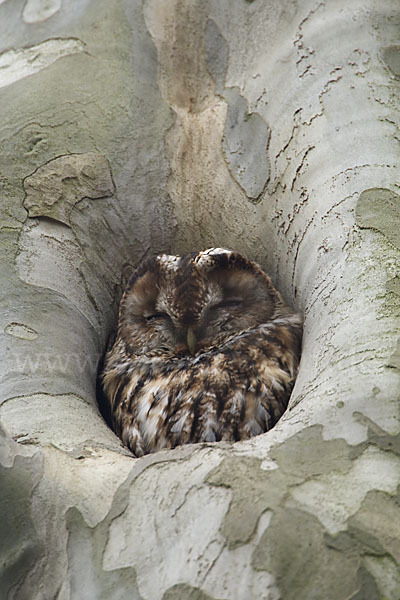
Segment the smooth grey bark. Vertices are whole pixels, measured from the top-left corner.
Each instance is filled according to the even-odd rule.
[[[240,600],[244,598],[275,600],[398,600],[400,596],[399,238],[399,6],[397,0],[330,1],[254,0],[95,0],[3,0],[0,4],[0,160],[2,270],[0,507],[1,594],[8,599],[45,599]],[[286,299],[305,314],[304,345],[300,371],[287,413],[271,432],[243,443],[188,446],[136,459],[125,450],[100,416],[94,395],[97,364],[115,320],[121,287],[132,268],[148,254],[162,251],[179,253],[214,246],[231,247],[256,260],[269,272]]]

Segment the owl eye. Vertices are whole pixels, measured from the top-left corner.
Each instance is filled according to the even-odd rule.
[[[237,307],[242,305],[242,299],[233,297],[232,298],[228,298],[221,301],[220,303],[216,304],[214,308],[226,308]]]
[[[169,315],[167,313],[161,312],[158,312],[147,315],[144,316],[144,317],[147,322],[150,322],[159,319],[170,319]]]

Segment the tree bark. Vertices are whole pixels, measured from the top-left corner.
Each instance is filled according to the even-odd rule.
[[[142,600],[322,600],[398,600],[400,596],[400,384],[399,299],[400,291],[399,132],[399,6],[397,0],[316,1],[268,0],[80,0],[0,0],[0,88],[2,295],[1,373],[0,596],[11,600],[136,598]],[[233,248],[262,264],[288,302],[304,313],[304,341],[300,371],[286,414],[272,431],[246,442],[191,445],[135,459],[121,444],[100,415],[96,401],[96,368],[115,323],[120,290],[133,267],[153,252],[181,253],[214,246]]]

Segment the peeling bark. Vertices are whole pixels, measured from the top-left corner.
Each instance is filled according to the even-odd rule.
[[[0,1],[1,194],[0,225],[2,250],[0,500],[1,596],[11,600],[136,598],[143,600],[241,600],[246,597],[273,600],[398,600],[400,596],[400,516],[399,153],[399,9],[397,0],[356,2],[207,0],[83,1]],[[97,408],[95,389],[97,366],[115,322],[120,290],[133,267],[150,253],[187,252],[211,246],[232,247],[260,263],[286,298],[305,315],[304,345],[300,371],[287,412],[271,432],[244,442],[193,445],[134,459],[108,427]]]

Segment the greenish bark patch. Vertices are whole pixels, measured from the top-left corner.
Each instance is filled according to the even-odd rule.
[[[267,530],[265,531],[253,553],[253,568],[260,570],[265,570],[274,574],[282,596],[286,600],[334,600],[351,598],[359,590],[357,581],[358,556],[336,551],[325,544],[323,527],[316,517],[302,510],[285,507],[276,511]]]
[[[383,234],[391,244],[400,250],[400,196],[388,189],[382,188],[372,188],[362,192],[357,203],[356,210],[356,222],[360,228],[373,229]]]
[[[228,457],[213,471],[208,475],[207,482],[212,485],[227,487],[232,490],[232,500],[227,514],[224,520],[221,530],[227,541],[229,548],[248,542],[254,534],[260,515],[267,510],[275,510],[282,501],[287,489],[285,476],[279,470],[265,471],[260,468],[261,463],[259,459],[243,457]]]
[[[270,129],[258,113],[248,113],[246,100],[241,96],[237,88],[226,88],[223,93],[228,105],[224,134],[222,142],[222,148],[228,165],[233,176],[237,182],[245,191],[248,198],[254,202],[258,201],[269,178],[269,167],[267,153],[270,135]],[[264,167],[260,168],[260,157],[264,157],[261,163]]]
[[[358,451],[341,439],[326,441],[322,439],[322,426],[312,426],[290,438],[271,451],[271,457],[278,463],[279,469],[265,470],[261,468],[261,461],[255,458],[241,457],[227,457],[207,478],[208,484],[227,487],[232,490],[232,500],[222,528],[230,548],[249,541],[254,533],[261,514],[268,510],[276,510],[284,500],[289,491],[290,486],[298,484],[309,478],[334,471],[347,472],[351,467],[352,459]],[[251,505],[247,498],[252,498]]]
[[[43,554],[44,550],[37,536],[30,514],[31,495],[41,470],[40,457],[26,458],[18,455],[14,460],[12,467],[6,467],[0,464],[0,512],[1,516],[0,523],[0,589],[6,598],[8,592],[18,584]],[[0,447],[7,442],[5,433],[0,425]]]
[[[199,589],[186,584],[176,584],[167,590],[163,595],[162,600],[217,600],[205,593]]]
[[[108,539],[108,523],[104,522],[93,528],[88,526],[80,512],[75,508],[70,508],[66,514],[67,528],[69,532],[68,543],[68,576],[71,589],[71,600],[80,600],[84,598],[95,598],[99,600],[127,600],[142,600],[136,582],[136,572],[134,568],[130,567],[107,571],[103,570],[103,557],[104,549]]]
[[[205,38],[205,47],[207,67],[210,73],[216,82],[217,88],[220,92],[224,87],[225,83],[225,79],[228,63],[228,54],[229,54],[227,41],[222,35],[218,27],[214,21],[209,18],[206,25]]]
[[[344,439],[324,440],[322,437],[322,426],[316,425],[306,429],[291,437],[284,443],[272,449],[271,454],[272,459],[276,460],[280,467],[284,472],[289,474],[296,480],[304,481],[305,479],[334,471],[347,472],[351,469],[353,459],[358,452],[354,447],[348,445]]]
[[[366,448],[370,445],[372,445],[386,452],[390,452],[400,457],[400,433],[393,435],[386,432],[370,419],[362,413],[355,411],[353,417],[368,428],[368,440],[358,446],[359,450]],[[379,388],[374,388],[374,391],[377,395],[380,391]]]
[[[270,129],[261,116],[255,112],[249,113],[246,100],[240,94],[237,87],[225,88],[225,81],[229,51],[227,43],[213,20],[209,19],[206,26],[205,42],[207,67],[214,79],[217,92],[223,96],[228,104],[226,120],[222,146],[226,161],[233,177],[244,190],[247,196],[253,203],[257,203],[269,179],[268,147],[270,135]],[[260,168],[260,157],[264,157],[261,161],[264,167]]]
[[[400,297],[400,277],[396,276],[387,282],[387,290],[392,293],[399,297]]]
[[[397,346],[395,350],[390,357],[388,364],[389,367],[392,367],[400,370],[400,337],[397,342]]]
[[[378,426],[368,419],[369,423],[368,436],[368,443],[372,444],[380,448],[381,450],[393,452],[395,454],[400,455],[400,434],[395,435],[391,435],[387,433],[380,428]]]
[[[390,598],[398,598],[400,593],[400,580],[396,580],[395,574],[399,574],[400,554],[400,546],[398,541],[400,537],[400,493],[395,497],[380,491],[369,491],[359,509],[348,521],[347,530],[339,533],[335,536],[325,534],[324,538],[327,546],[348,557],[359,557],[361,567],[358,571],[359,591],[353,598],[358,600],[371,599],[383,600],[386,596],[383,589],[377,589],[377,585],[370,570],[380,566],[386,572],[385,583],[386,590]],[[382,576],[378,577],[379,584],[383,586]]]
[[[336,550],[342,553],[366,553],[373,555],[381,556],[385,554],[384,549],[376,538],[368,533],[357,528],[349,526],[347,530],[339,533],[335,536],[330,536],[329,534],[325,534],[325,542],[328,547]]]
[[[381,54],[383,59],[385,63],[393,74],[393,75],[400,78],[400,45],[390,45],[385,47],[381,50]]]
[[[382,430],[367,418],[368,441],[351,447],[344,439],[323,440],[321,426],[312,426],[296,434],[271,450],[270,456],[278,465],[278,469],[262,469],[262,460],[246,457],[227,457],[207,478],[208,484],[228,487],[232,492],[232,499],[221,530],[230,548],[249,542],[256,530],[259,518],[265,511],[272,511],[271,521],[253,551],[252,562],[254,569],[267,571],[275,577],[283,599],[288,600],[339,600],[358,599],[381,600],[381,593],[363,557],[389,557],[395,569],[399,562],[400,516],[399,500],[384,492],[370,492],[365,498],[359,511],[348,520],[348,528],[335,536],[329,535],[319,519],[301,506],[291,495],[291,489],[307,480],[335,473],[347,473],[351,469],[353,460],[372,444],[385,451],[398,453],[400,449],[400,436],[393,436]],[[356,414],[361,420],[365,416]]]
[[[384,492],[373,490],[368,492],[360,508],[356,514],[349,519],[349,527],[361,532],[368,537],[368,540],[374,540],[374,544],[373,548],[379,548],[381,553],[385,552],[391,556],[398,565],[400,565],[400,509],[399,496],[394,497]],[[371,548],[371,544],[364,544]]]

